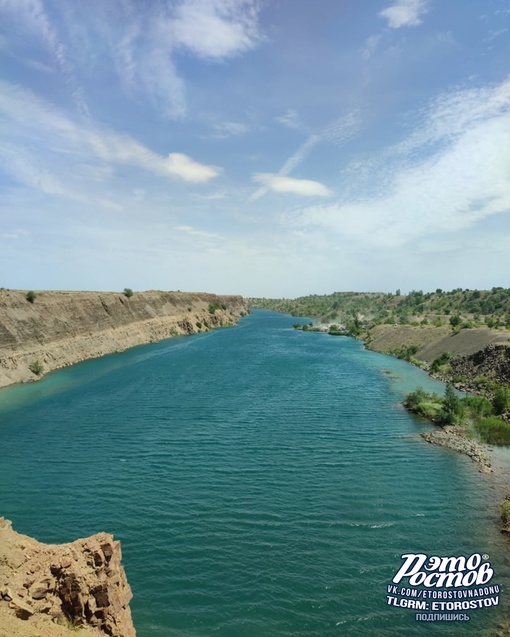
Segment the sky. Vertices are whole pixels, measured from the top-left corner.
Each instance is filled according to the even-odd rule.
[[[509,287],[510,259],[510,0],[195,0],[0,0],[0,287],[24,289],[132,290],[161,289],[286,298],[339,291],[382,291]]]

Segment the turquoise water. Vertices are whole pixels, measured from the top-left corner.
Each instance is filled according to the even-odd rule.
[[[495,527],[501,495],[492,478],[480,474],[470,459],[424,443],[417,434],[431,426],[409,415],[399,404],[405,392],[419,385],[442,392],[443,387],[403,361],[364,350],[357,340],[292,330],[294,317],[258,311],[233,328],[148,345],[56,372],[35,384],[0,391],[0,513],[14,522],[15,529],[47,542],[66,542],[106,529],[123,542],[123,560],[134,595],[132,610],[139,637],[296,637],[494,634],[500,609],[470,610],[470,623],[416,623],[413,610],[391,607],[386,604],[387,587],[406,552],[452,555],[488,553],[505,603],[509,579],[506,545]]]

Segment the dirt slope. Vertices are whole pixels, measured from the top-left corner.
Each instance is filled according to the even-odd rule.
[[[241,296],[220,296],[202,293],[164,292],[154,291],[135,293],[130,299],[121,293],[93,292],[37,292],[33,304],[26,300],[26,292],[0,290],[0,387],[14,383],[37,380],[37,376],[29,369],[37,360],[43,367],[45,372],[70,365],[80,361],[127,349],[140,344],[157,341],[179,334],[189,334],[217,327],[234,324],[247,308]],[[212,314],[209,310],[211,304],[218,306]]]
[[[393,349],[415,345],[420,346],[414,357],[429,363],[446,351],[450,352],[453,357],[472,354],[493,344],[510,344],[510,332],[493,330],[486,328],[464,329],[454,335],[449,327],[398,325],[380,325],[373,328],[370,333],[370,340],[366,348],[388,354]]]

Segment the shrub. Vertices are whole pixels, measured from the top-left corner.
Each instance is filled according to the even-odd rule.
[[[482,396],[470,396],[463,399],[469,410],[471,414],[474,418],[476,420],[492,415],[492,406],[489,400]]]
[[[199,329],[203,328],[202,327],[202,323],[198,321],[196,323],[196,327]]]
[[[424,401],[417,404],[415,408],[416,412],[431,420],[437,419],[440,415],[442,407],[441,403],[433,402],[428,402]]]
[[[510,424],[495,416],[480,419],[475,425],[476,430],[484,441],[490,444],[501,445],[506,445],[510,444]]]
[[[124,288],[123,293],[127,298],[129,298],[133,296],[133,290],[129,288]]]
[[[499,386],[496,390],[492,402],[493,410],[496,415],[500,415],[509,410],[510,408],[510,391],[508,388]]]
[[[454,329],[460,326],[462,322],[462,320],[460,316],[459,315],[455,315],[451,317],[449,321],[452,328]]]
[[[416,408],[419,403],[423,402],[431,396],[420,387],[418,387],[415,391],[408,394],[405,401],[405,404],[412,409]]]
[[[435,372],[439,371],[440,367],[446,364],[447,364],[451,357],[451,355],[449,352],[445,351],[438,357],[432,362],[430,370],[433,373],[437,373]]]
[[[25,297],[28,302],[33,303],[34,303],[36,296],[35,292],[31,291],[29,291],[28,293],[27,291],[26,297]]]
[[[44,368],[42,364],[39,360],[37,360],[32,362],[29,366],[29,370],[36,375],[39,376],[43,373]]]

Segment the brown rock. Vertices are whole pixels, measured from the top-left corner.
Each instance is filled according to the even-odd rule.
[[[39,622],[54,622],[93,628],[101,634],[113,637],[135,637],[129,606],[132,595],[120,561],[121,556],[120,545],[112,536],[104,533],[63,545],[47,545],[13,531],[10,525],[0,517],[0,582],[5,582],[0,591],[2,597],[9,605],[0,606],[0,625],[23,620],[24,631],[31,622],[39,628]],[[16,554],[22,544],[30,549],[31,561],[16,569],[12,569],[11,556]],[[33,606],[19,595],[13,594],[13,590],[25,591],[28,583],[30,599],[36,600]],[[35,582],[31,571],[35,565],[39,576]],[[8,634],[17,635],[19,631],[12,629]],[[110,576],[106,573],[105,564],[107,560]],[[53,631],[47,630],[46,635],[53,635]],[[5,615],[8,610],[13,614],[9,617]],[[35,635],[35,631],[22,633]],[[70,553],[75,559],[69,558]]]

